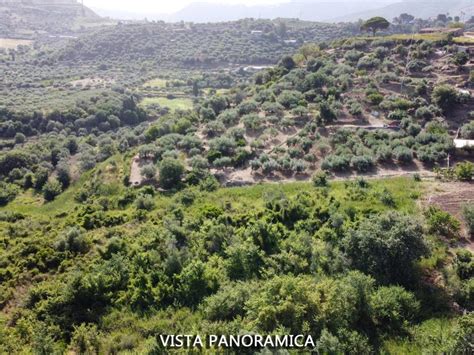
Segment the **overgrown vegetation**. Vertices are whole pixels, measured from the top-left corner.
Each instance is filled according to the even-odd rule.
[[[465,244],[473,232],[474,216],[472,203],[461,204],[455,214],[440,203],[429,203],[440,186],[469,186],[474,174],[471,149],[455,149],[453,138],[473,139],[472,71],[451,38],[358,37],[314,44],[302,42],[340,38],[360,29],[356,24],[324,25],[295,20],[246,20],[216,24],[119,24],[53,47],[39,45],[0,54],[1,91],[0,135],[0,353],[163,353],[158,343],[159,334],[310,334],[317,341],[314,353],[471,353],[473,332],[474,257]],[[369,31],[387,30],[384,19],[374,18],[362,27]],[[407,13],[396,21],[401,33],[407,30],[413,20]],[[443,182],[429,183],[422,179],[433,170]],[[408,173],[414,177],[379,178]],[[267,68],[244,66],[270,63]],[[349,177],[342,182],[332,177]]]
[[[4,249],[1,258],[10,262],[3,268],[1,298],[4,307],[22,297],[24,306],[15,309],[16,324],[29,324],[26,329],[3,327],[2,351],[13,352],[26,344],[36,351],[58,351],[81,349],[85,341],[92,351],[135,350],[141,352],[157,349],[156,336],[171,329],[168,324],[173,323],[174,331],[207,334],[219,329],[219,333],[232,334],[235,329],[272,333],[278,329],[311,334],[317,338],[320,349],[327,349],[327,338],[339,350],[364,347],[379,351],[384,347],[382,338],[413,334],[415,341],[421,341],[416,332],[418,325],[434,316],[449,316],[450,288],[454,289],[461,305],[469,308],[467,285],[472,275],[463,271],[468,255],[459,256],[458,274],[450,274],[445,287],[436,286],[438,297],[435,306],[427,291],[433,287],[421,276],[450,266],[422,266],[434,251],[420,216],[414,216],[416,193],[423,187],[422,183],[407,179],[337,183],[310,185],[305,183],[276,186],[266,185],[206,192],[197,188],[188,188],[170,196],[161,195],[149,186],[138,190],[123,187],[113,167],[122,165],[120,158],[111,158],[94,169],[87,182],[73,186],[75,196],[88,196],[72,203],[71,196],[61,195],[46,212],[42,206],[33,204],[26,211],[22,206],[25,202],[14,202],[8,210],[1,211]],[[468,316],[453,321],[449,327],[472,329]],[[461,339],[444,346],[453,351],[464,346]],[[389,193],[394,203],[387,205],[381,197]],[[26,293],[19,293],[18,284],[28,285]],[[430,343],[434,346],[439,339],[433,338]]]

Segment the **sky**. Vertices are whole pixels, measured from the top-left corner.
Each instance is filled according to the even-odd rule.
[[[139,13],[145,12],[156,13],[171,13],[179,10],[193,2],[198,2],[195,0],[84,0],[84,5],[92,8],[108,10],[114,10]],[[233,4],[255,5],[266,4],[276,4],[291,1],[289,0],[200,0],[199,2],[206,2]]]

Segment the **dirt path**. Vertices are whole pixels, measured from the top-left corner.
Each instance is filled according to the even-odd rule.
[[[259,183],[285,183],[301,181],[308,181],[312,178],[310,174],[303,174],[291,177],[287,177],[281,174],[276,174],[272,176],[263,176],[252,171],[250,167],[248,168],[224,173],[224,185],[228,186],[251,185]],[[406,169],[404,170],[397,167],[391,168],[381,168],[373,172],[362,174],[357,174],[352,172],[345,174],[339,174],[334,176],[332,180],[340,181],[342,180],[355,179],[361,177],[368,179],[389,178],[395,177],[412,176],[416,174],[425,179],[434,179],[437,175],[420,164],[420,166],[416,165],[413,169]]]

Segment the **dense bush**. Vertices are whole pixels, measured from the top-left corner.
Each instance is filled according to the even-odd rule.
[[[466,124],[461,127],[461,134],[462,138],[467,139],[474,139],[474,121],[470,121],[472,122]]]
[[[412,150],[404,146],[399,146],[393,149],[393,156],[396,160],[402,164],[407,164],[412,162],[413,158],[413,154]]]
[[[405,216],[399,214],[389,213],[366,220],[356,229],[351,230],[345,238],[345,252],[354,267],[373,276],[382,283],[394,283],[409,284],[413,274],[414,263],[427,253],[427,248],[423,239],[422,226]]]
[[[0,182],[0,206],[3,206],[7,204],[15,198],[19,190],[17,186],[13,184],[9,184],[4,182]]]
[[[322,171],[317,171],[312,177],[312,181],[314,186],[319,187],[324,187],[328,186],[328,176],[326,172]]]
[[[330,170],[339,172],[343,172],[349,169],[350,167],[350,158],[346,156],[336,155],[331,155],[326,158],[322,161],[321,168],[324,170]]]
[[[184,171],[184,167],[181,162],[175,159],[167,158],[160,162],[159,169],[159,181],[161,186],[166,189],[172,188],[177,186],[180,184]]]
[[[145,177],[147,179],[152,179],[155,177],[156,173],[156,168],[154,165],[150,164],[142,167],[140,171],[141,175]]]
[[[351,160],[351,166],[355,169],[360,172],[366,172],[373,168],[374,166],[374,161],[373,157],[369,156],[353,156]]]
[[[55,199],[62,191],[62,187],[60,182],[54,179],[49,181],[44,185],[42,189],[44,198],[47,201],[51,201]]]
[[[470,181],[473,179],[474,175],[474,164],[470,162],[461,162],[463,163],[458,163],[455,168],[455,174],[458,179],[462,181]]]
[[[420,306],[414,295],[400,287],[393,286],[391,287],[383,287],[376,291],[371,297],[369,301],[371,312],[374,322],[388,333],[395,334],[403,334],[407,329],[407,325],[417,317]]]
[[[63,234],[58,240],[55,245],[56,249],[62,252],[79,253],[85,253],[89,249],[89,245],[86,239],[83,235],[81,231],[78,227],[72,227],[67,231],[63,233]]]
[[[447,85],[439,85],[434,88],[432,95],[432,99],[435,104],[439,106],[442,110],[447,111],[451,109],[457,104],[458,100],[458,95],[456,90],[454,87]]]
[[[473,236],[474,234],[474,204],[471,203],[464,206],[463,207],[463,217],[465,221],[468,228],[468,230],[471,236]]]
[[[460,222],[455,218],[448,213],[443,211],[436,207],[431,206],[426,212],[426,215],[430,233],[438,234],[444,237],[449,238],[455,238],[459,237],[460,227]]]

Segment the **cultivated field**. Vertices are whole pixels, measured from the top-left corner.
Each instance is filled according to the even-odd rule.
[[[34,42],[30,40],[15,39],[11,38],[0,38],[0,48],[11,49],[15,49],[19,46],[21,45],[28,46],[30,45]]]
[[[178,110],[184,110],[191,109],[193,104],[191,99],[187,98],[177,98],[171,99],[163,97],[150,97],[148,98],[144,98],[141,104],[144,107],[148,107],[154,105],[158,105],[162,107],[166,107],[173,111]]]

